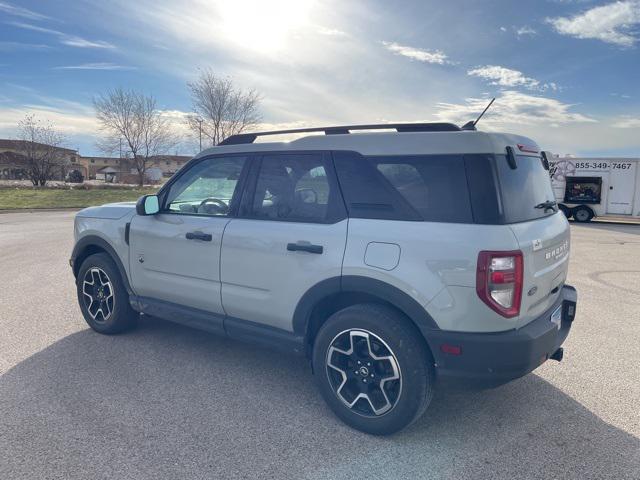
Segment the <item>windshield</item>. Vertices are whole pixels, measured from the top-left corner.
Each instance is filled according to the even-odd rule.
[[[541,159],[538,157],[517,155],[516,159],[517,169],[511,169],[505,156],[499,155],[496,158],[496,166],[500,187],[505,223],[514,223],[532,220],[548,216],[557,212],[554,196],[548,171],[544,169]]]

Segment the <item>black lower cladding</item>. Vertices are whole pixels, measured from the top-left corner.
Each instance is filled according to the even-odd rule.
[[[565,284],[555,304],[539,317],[520,329],[494,333],[462,333],[447,331],[432,331],[427,338],[436,362],[438,375],[444,377],[456,377],[503,382],[518,378],[532,371],[550,358],[566,339],[575,316],[577,297],[576,289]],[[562,305],[560,328],[551,321],[551,314]],[[460,348],[459,354],[444,353],[442,349],[443,344]]]
[[[304,346],[303,337],[284,330],[253,322],[197,309],[173,303],[151,298],[132,295],[129,300],[132,308],[138,312],[194,328],[220,335],[224,335],[237,340],[258,344],[289,353],[300,355],[304,354]]]

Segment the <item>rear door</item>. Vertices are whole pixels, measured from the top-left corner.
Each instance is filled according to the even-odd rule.
[[[293,331],[292,320],[296,305],[308,289],[323,280],[340,277],[347,233],[347,220],[330,159],[326,153],[303,153],[265,154],[256,166],[252,181],[246,193],[239,218],[231,220],[225,230],[221,255],[222,301],[226,313],[230,316],[229,327],[234,320],[243,319],[289,331]]]
[[[635,162],[616,161],[611,163],[611,167],[609,181],[609,189],[607,199],[607,213],[613,214],[632,215],[633,200],[635,191],[635,183],[637,163]]]
[[[516,155],[516,169],[511,169],[504,156],[496,156],[496,168],[498,176],[504,219],[516,237],[524,258],[524,277],[521,307],[520,324],[524,324],[537,317],[554,304],[566,279],[568,269],[570,232],[568,222],[563,214],[545,202],[555,201],[548,172],[538,156]]]

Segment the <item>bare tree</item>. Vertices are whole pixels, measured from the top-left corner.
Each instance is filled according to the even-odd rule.
[[[28,175],[34,186],[45,186],[47,181],[51,179],[56,171],[64,173],[65,166],[70,163],[70,159],[65,155],[61,146],[65,140],[64,136],[56,130],[51,123],[38,120],[34,115],[28,114],[18,123],[19,139],[23,141],[22,153],[26,159]]]
[[[124,157],[130,158],[138,174],[138,183],[142,187],[151,157],[168,153],[179,141],[174,133],[170,122],[157,107],[155,98],[132,90],[118,88],[98,97],[93,101],[97,119],[105,136],[98,144],[98,148],[107,154],[112,154],[120,149],[123,141],[125,145]]]
[[[216,145],[229,136],[237,134],[258,123],[261,119],[259,108],[261,97],[259,93],[254,90],[243,90],[235,87],[231,78],[227,77],[219,77],[209,70],[203,70],[195,81],[187,83],[191,95],[194,113],[186,118],[188,126],[196,135],[207,137],[212,145]]]

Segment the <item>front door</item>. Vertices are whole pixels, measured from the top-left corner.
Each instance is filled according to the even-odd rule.
[[[611,167],[609,181],[609,187],[607,205],[607,213],[630,215],[632,212],[637,162],[611,162]]]
[[[247,160],[245,156],[210,157],[192,165],[172,183],[162,202],[161,210],[157,215],[133,217],[130,228],[130,265],[133,287],[138,295],[223,315],[220,293],[220,251],[223,232],[235,207],[235,202],[239,195],[239,181]]]
[[[221,256],[222,300],[226,314],[237,319],[247,320],[289,331],[293,331],[292,320],[297,303],[308,289],[323,280],[340,276],[347,234],[347,221],[329,156],[319,153],[269,154],[264,156],[241,208],[240,218],[232,218],[225,231]]]

